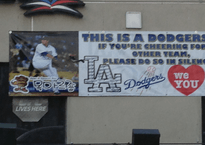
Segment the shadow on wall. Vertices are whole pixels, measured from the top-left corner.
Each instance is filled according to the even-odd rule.
[[[25,132],[16,139],[18,145],[19,144],[32,144],[36,143],[41,144],[63,144],[65,139],[64,138],[64,126],[52,126],[48,127],[43,127],[35,129]],[[16,132],[18,134],[24,130],[21,129],[17,129]]]
[[[23,122],[13,113],[12,108],[12,97],[8,97],[8,85],[9,63],[0,63],[0,93],[1,91],[0,100],[0,145],[14,145],[12,144],[5,144],[1,142],[6,141],[12,142],[10,141],[14,140],[18,144],[28,145],[29,144],[47,144],[64,144],[65,142],[65,104],[67,97],[48,97],[48,112],[37,122]],[[11,126],[8,125],[15,124],[15,127]],[[7,134],[6,132],[8,132],[8,136]],[[12,135],[13,132],[13,137]]]

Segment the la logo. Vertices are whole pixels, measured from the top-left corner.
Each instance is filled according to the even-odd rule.
[[[87,84],[93,84],[92,87],[88,87],[88,92],[103,92],[103,88],[99,86],[101,86],[101,84],[106,84],[109,86],[107,87],[106,88],[106,92],[121,92],[121,87],[117,87],[116,83],[117,84],[120,84],[121,82],[122,77],[121,74],[114,74],[114,76],[113,78],[112,72],[109,65],[107,64],[103,64],[99,65],[99,67],[96,76],[95,73],[95,61],[99,60],[97,56],[85,56],[85,61],[88,61],[88,78],[84,80],[84,83]]]

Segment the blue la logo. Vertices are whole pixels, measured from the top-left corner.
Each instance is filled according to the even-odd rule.
[[[38,14],[43,14],[47,13],[50,14],[58,12],[62,13],[69,14],[82,18],[83,16],[80,12],[74,9],[74,7],[84,6],[86,4],[80,0],[32,0],[27,2],[26,2],[21,5],[20,7],[23,9],[27,9],[27,11],[23,14],[26,16],[32,16]]]

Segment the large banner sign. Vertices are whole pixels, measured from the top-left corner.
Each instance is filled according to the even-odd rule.
[[[78,65],[77,61],[78,55],[78,32],[10,32],[10,59],[9,63],[10,68],[9,79],[9,96],[53,96],[57,95],[62,96],[78,96]]]
[[[134,31],[122,32],[113,31],[103,32],[90,32],[79,32],[79,57],[84,59],[86,63],[80,64],[79,95],[86,96],[201,96],[205,94],[204,72],[205,68],[205,32],[151,32]]]
[[[40,32],[15,32],[10,33],[10,55],[9,92],[10,96],[51,96],[55,95],[62,96],[203,96],[205,93],[205,85],[204,81],[205,69],[205,32],[189,31],[97,31]]]

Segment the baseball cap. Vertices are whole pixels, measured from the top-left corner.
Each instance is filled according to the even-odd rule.
[[[49,37],[47,35],[43,35],[45,36],[42,36],[42,40],[49,40]]]

